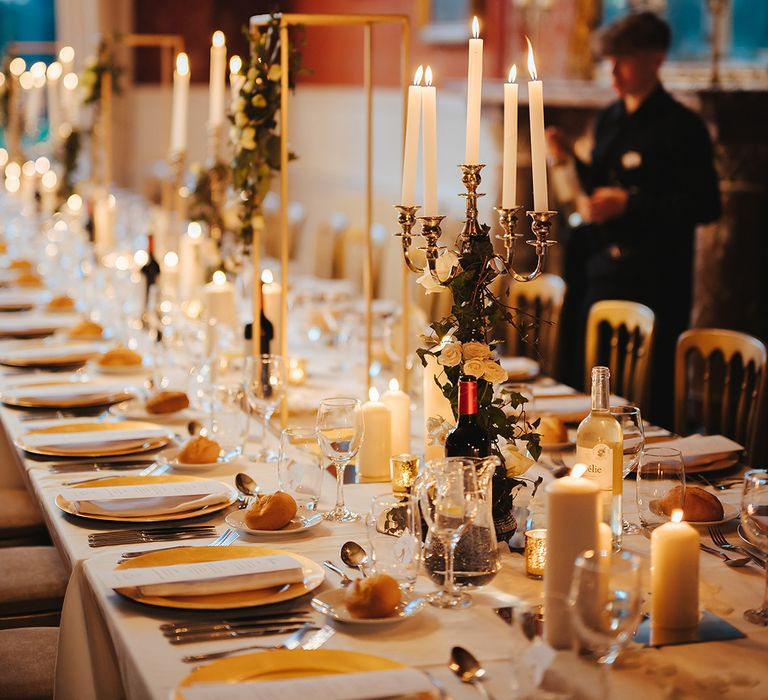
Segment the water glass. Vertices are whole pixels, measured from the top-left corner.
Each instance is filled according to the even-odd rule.
[[[260,419],[262,430],[260,442],[263,448],[249,457],[254,461],[274,461],[278,460],[278,455],[265,447],[270,419],[275,412],[281,405],[286,393],[286,365],[283,357],[269,354],[264,354],[253,357],[248,357],[245,366],[245,385],[248,398],[251,407]]]
[[[249,433],[249,415],[243,383],[217,384],[212,387],[209,418],[206,428],[208,436],[220,444],[224,452],[235,455],[241,454]]]
[[[611,407],[610,412],[617,420],[622,428],[623,440],[623,478],[627,477],[631,472],[637,468],[644,445],[644,429],[640,408],[629,405],[623,405],[616,407]],[[638,526],[623,519],[622,526],[624,534],[636,534],[641,530]]]
[[[312,511],[316,510],[320,498],[323,473],[323,456],[318,443],[316,430],[312,428],[291,428],[282,430],[278,469],[279,489],[292,496],[300,508]]]
[[[760,549],[763,554],[768,554],[768,470],[749,470],[744,477],[744,488],[741,503],[741,521],[746,537]],[[761,608],[744,611],[744,618],[755,625],[768,626],[768,568],[766,568],[766,585]]]
[[[643,449],[637,471],[636,487],[638,511],[641,525],[646,533],[670,520],[671,509],[666,509],[669,514],[664,513],[662,501],[674,489],[680,490],[682,498],[679,507],[683,507],[685,490],[685,469],[681,453],[678,449],[659,447]]]
[[[370,512],[366,520],[368,538],[372,560],[373,572],[386,574],[397,580],[402,589],[412,591],[418,573],[421,556],[420,523],[416,498],[410,495],[395,496],[391,495],[383,495],[372,498]]]

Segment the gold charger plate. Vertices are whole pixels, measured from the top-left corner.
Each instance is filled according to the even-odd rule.
[[[69,397],[64,396],[48,397],[27,397],[18,395],[20,390],[37,387],[50,386],[71,386],[76,387],[83,386],[86,382],[47,381],[14,386],[11,390],[17,396],[0,395],[0,400],[4,405],[27,408],[75,408],[99,406],[117,403],[133,397],[132,393],[128,391],[115,391],[109,392],[99,391],[99,385],[92,385],[93,393],[76,395]]]
[[[350,651],[326,649],[310,650],[275,650],[268,653],[253,653],[220,660],[196,669],[183,679],[176,688],[175,699],[183,700],[182,690],[198,683],[233,683],[253,681],[272,681],[317,676],[400,669],[407,667],[403,664],[386,658]],[[436,696],[432,693],[419,693],[417,697],[427,700]]]
[[[86,444],[29,446],[24,441],[25,436],[48,433],[53,436],[73,432],[90,432],[120,430],[126,429],[133,430],[150,429],[155,430],[162,427],[155,424],[141,421],[123,421],[119,422],[91,422],[70,423],[31,430],[17,438],[15,445],[29,453],[47,456],[74,457],[98,457],[134,454],[155,450],[165,446],[173,440],[174,434],[169,430],[165,435],[125,440]]]
[[[141,568],[149,566],[163,566],[272,555],[287,555],[298,561],[302,565],[305,581],[266,589],[209,595],[181,596],[143,596],[134,594],[131,589],[115,589],[121,594],[137,602],[161,607],[203,610],[219,610],[260,606],[268,605],[294,599],[306,594],[318,587],[324,581],[324,572],[321,566],[309,559],[298,554],[284,550],[242,545],[213,547],[200,546],[152,551],[117,565],[117,569]]]
[[[116,522],[161,522],[194,518],[225,509],[238,500],[237,492],[231,489],[230,498],[217,504],[205,506],[194,510],[163,515],[137,516],[110,516],[77,512],[69,500],[63,498],[60,494],[56,496],[55,503],[64,513],[88,519]],[[135,485],[153,483],[165,483],[207,480],[199,477],[172,475],[145,476],[135,475],[133,476],[121,476],[91,479],[77,483],[73,488],[88,488],[94,486],[112,486]]]

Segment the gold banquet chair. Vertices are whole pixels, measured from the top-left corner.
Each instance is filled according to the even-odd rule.
[[[603,300],[591,305],[587,321],[585,359],[585,388],[591,385],[591,367],[598,365],[609,366],[611,373],[611,392],[624,398],[641,408],[644,413],[647,409],[650,372],[650,363],[655,321],[655,313],[648,307],[639,303],[623,300]]]
[[[561,313],[566,290],[566,285],[563,279],[556,275],[546,273],[527,283],[514,282],[510,283],[508,305],[521,310],[523,320],[526,313],[539,321],[527,333],[509,324],[506,330],[507,354],[513,356],[527,356],[539,362],[542,373],[551,376],[556,375]]]
[[[766,347],[759,339],[744,333],[720,329],[695,329],[684,332],[678,339],[675,366],[675,431],[683,435],[698,432],[723,434],[745,446],[749,463],[753,465],[758,438],[758,427],[761,423],[760,414],[765,399],[766,385]]]

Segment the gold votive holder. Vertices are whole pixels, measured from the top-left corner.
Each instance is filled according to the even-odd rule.
[[[546,532],[544,528],[525,531],[525,548],[524,552],[525,562],[525,571],[527,576],[536,579],[543,579],[547,555]]]
[[[306,379],[306,359],[299,357],[288,358],[287,374],[288,382],[293,385],[300,385],[304,383]]]
[[[392,489],[394,494],[406,494],[410,493],[414,482],[418,474],[419,468],[419,458],[413,454],[404,453],[398,455],[392,456],[390,460],[391,465]]]

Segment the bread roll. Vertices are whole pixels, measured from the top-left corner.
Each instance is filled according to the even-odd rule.
[[[9,269],[24,270],[31,270],[34,266],[30,260],[21,258],[17,258],[10,261],[8,267]]]
[[[724,510],[722,504],[716,496],[701,488],[693,486],[684,487],[680,484],[669,491],[663,499],[651,502],[651,510],[659,514],[670,516],[673,510],[682,508],[684,513],[684,520],[691,522],[705,522],[722,520],[724,516]]]
[[[148,400],[145,405],[147,412],[154,414],[167,414],[186,409],[189,405],[189,400],[187,396],[184,392],[174,391],[162,391]]]
[[[540,424],[536,430],[541,436],[541,444],[545,445],[562,444],[568,441],[567,429],[565,425],[561,420],[554,416],[545,416],[541,417]]]
[[[92,321],[86,319],[72,328],[69,332],[69,337],[72,339],[88,339],[95,340],[103,338],[103,329],[101,325]]]
[[[67,295],[60,295],[52,298],[47,305],[47,311],[72,311],[75,307],[75,301]]]
[[[42,287],[43,283],[42,278],[33,272],[29,271],[30,272],[23,272],[19,274],[16,280],[16,285],[24,287]]]
[[[216,462],[221,452],[221,447],[219,443],[204,436],[198,436],[189,441],[177,455],[178,461],[183,464],[210,464]]]
[[[106,352],[98,359],[98,364],[102,366],[115,367],[123,367],[140,366],[143,361],[142,356],[134,351],[124,347],[120,346]]]
[[[288,525],[297,514],[297,505],[293,497],[284,492],[279,491],[272,494],[258,496],[255,502],[248,507],[245,514],[245,522],[248,527],[255,530],[278,530]]]
[[[345,604],[351,616],[357,618],[384,618],[394,616],[401,601],[401,591],[396,580],[385,574],[378,574],[365,578],[356,580],[347,590],[345,598]]]

